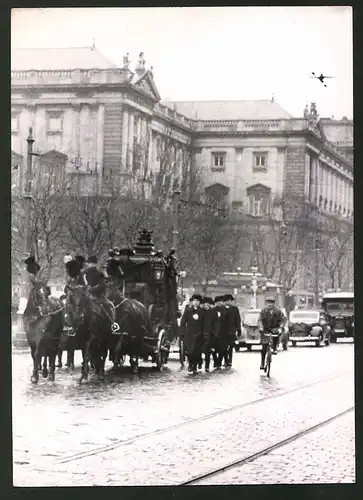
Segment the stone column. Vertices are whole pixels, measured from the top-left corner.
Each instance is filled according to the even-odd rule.
[[[330,211],[330,203],[333,202],[333,174],[331,169],[328,165],[327,167],[328,185],[328,211]]]
[[[143,117],[139,116],[137,122],[137,132],[136,130],[137,143],[141,144],[142,142],[142,118]]]
[[[127,169],[127,162],[128,156],[127,158],[128,142],[128,134],[129,118],[129,114],[127,109],[124,109],[123,113],[122,132],[122,141],[121,162],[121,171],[126,171]]]
[[[148,172],[153,172],[153,138],[154,140],[151,128],[151,125],[150,128],[148,135],[148,142],[149,140],[148,149]]]
[[[128,134],[128,169],[132,170],[133,158],[133,153],[134,133],[134,115],[130,109],[129,115]]]
[[[321,164],[318,158],[316,160],[316,204],[319,208],[320,197],[322,193],[322,171]]]
[[[96,163],[95,167],[98,175],[98,190],[100,193],[102,188],[103,170],[104,135],[104,131],[105,105],[100,104],[97,111],[97,116],[96,139]]]
[[[305,173],[304,190],[304,194],[306,201],[309,197],[309,192],[311,180],[310,177],[310,157],[309,153],[305,153]],[[281,189],[282,192],[284,188],[282,184]],[[283,181],[285,177],[286,176],[283,176]]]
[[[311,202],[316,203],[317,193],[317,188],[316,181],[317,171],[316,158],[314,154],[310,152],[311,158],[311,162],[312,166],[311,173],[311,177],[310,182],[312,187],[311,192]]]

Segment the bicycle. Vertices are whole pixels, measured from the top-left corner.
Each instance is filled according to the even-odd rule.
[[[278,328],[276,335],[271,332],[270,332],[268,340],[268,345],[265,360],[265,365],[264,370],[268,379],[270,376],[270,370],[272,359],[272,339],[280,336],[280,332]]]

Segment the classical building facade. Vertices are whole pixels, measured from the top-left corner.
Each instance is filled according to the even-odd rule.
[[[35,163],[36,177],[58,184],[68,182],[70,191],[107,193],[110,189],[138,191],[141,186],[145,196],[151,196],[153,183],[158,175],[172,174],[174,188],[181,190],[195,168],[201,173],[207,195],[223,197],[235,214],[246,214],[257,220],[269,211],[272,200],[299,200],[324,216],[336,216],[348,222],[353,220],[353,122],[345,118],[341,120],[319,118],[315,103],[305,109],[302,117],[294,118],[272,99],[252,101],[162,102],[154,81],[152,68],[146,69],[144,54],[140,52],[137,64],[132,72],[128,55],[124,56],[122,67],[116,66],[94,47],[67,49],[35,49],[13,50],[11,68],[12,114],[11,120],[13,185],[22,188],[24,176],[28,129],[33,126],[36,157]]]

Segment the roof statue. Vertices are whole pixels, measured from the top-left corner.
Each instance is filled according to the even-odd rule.
[[[318,114],[317,112],[316,103],[314,102],[312,102],[310,106],[310,115],[315,118],[317,118]]]
[[[140,72],[140,71],[143,72],[145,71],[145,62],[146,62],[144,57],[144,53],[140,51],[139,58],[137,65],[135,69]]]
[[[304,118],[308,118],[309,116],[309,111],[308,104],[306,104],[306,106],[304,110]]]
[[[154,75],[154,69],[152,65],[149,70],[149,72],[152,78]]]
[[[125,57],[124,55],[123,58],[123,68],[128,70],[129,68],[130,61],[129,58],[129,53],[126,53]]]

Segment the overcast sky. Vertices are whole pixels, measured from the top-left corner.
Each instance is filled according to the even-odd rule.
[[[117,64],[121,64],[123,55],[128,51],[134,64],[140,51],[144,51],[147,66],[154,66],[154,79],[163,100],[219,100],[268,99],[274,94],[275,100],[294,116],[302,116],[306,101],[316,101],[319,116],[340,118],[345,115],[352,119],[353,112],[352,8],[348,7],[270,7],[243,8],[224,7],[220,8],[180,8],[116,9],[110,8],[12,9],[12,47],[17,48],[91,46],[94,38],[97,48]],[[318,81],[308,77],[313,72],[336,77],[327,81],[327,89]]]

